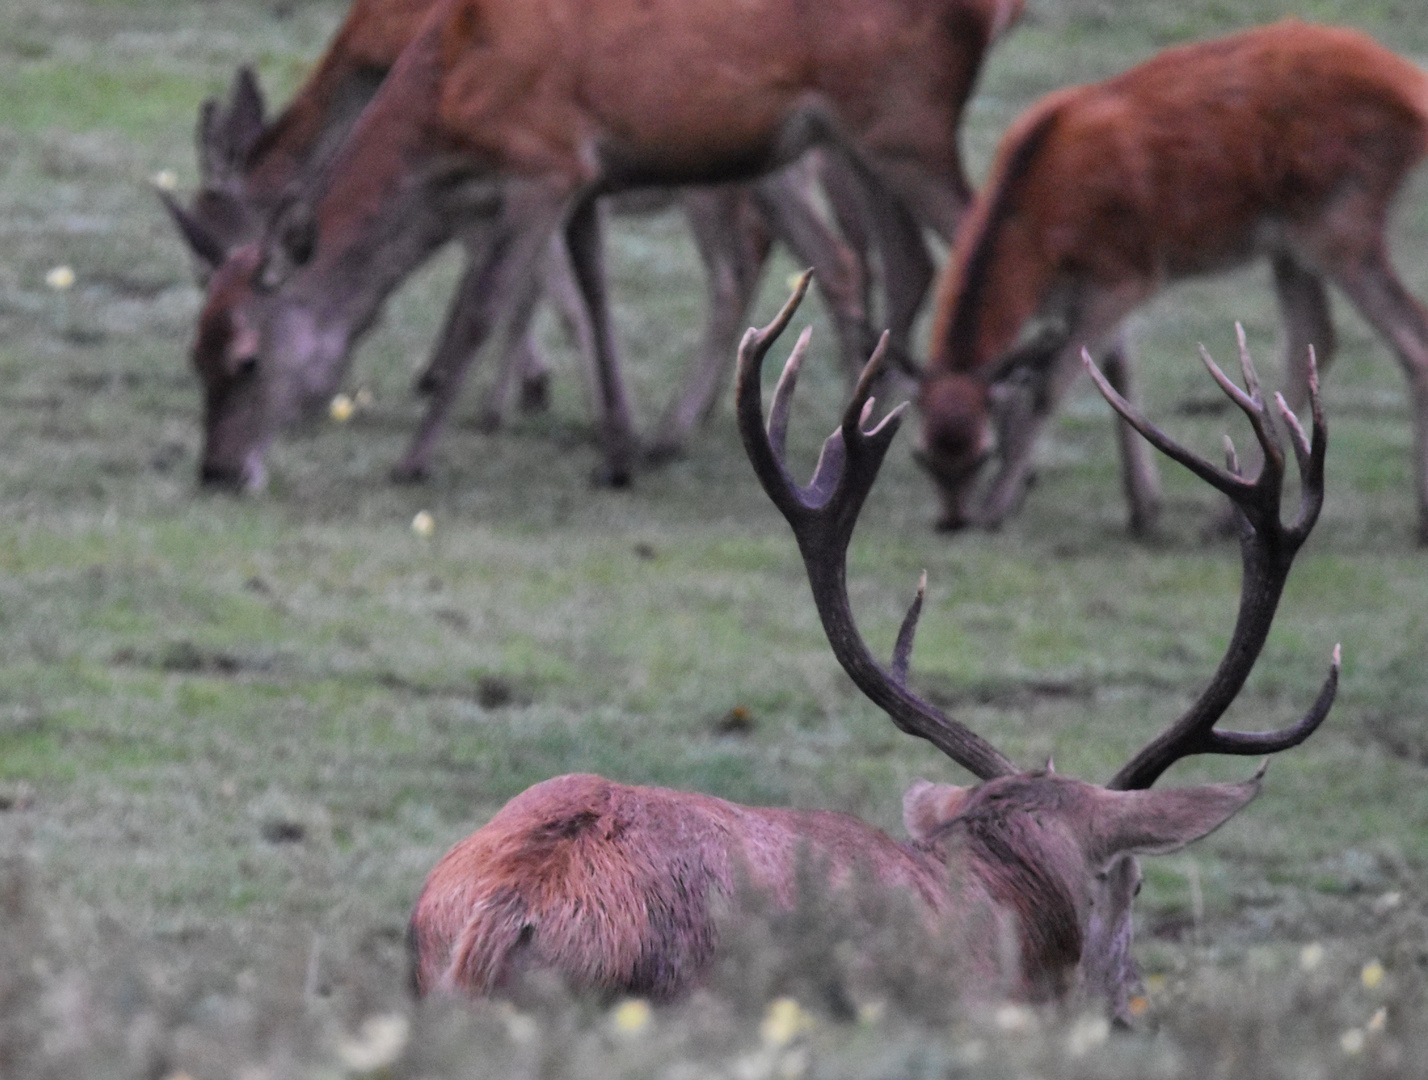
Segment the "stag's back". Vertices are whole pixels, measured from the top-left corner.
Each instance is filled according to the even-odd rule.
[[[701,794],[620,785],[592,775],[569,775],[542,782],[513,798],[488,824],[455,846],[430,873],[410,923],[417,992],[445,989],[476,995],[492,992],[528,966],[558,971],[572,986],[619,990],[663,1000],[689,987],[707,967],[717,941],[719,907],[743,886],[753,887],[784,908],[794,904],[796,872],[804,858],[812,860],[837,883],[864,876],[912,891],[932,911],[945,903],[945,873],[923,854],[844,814],[744,807]]]

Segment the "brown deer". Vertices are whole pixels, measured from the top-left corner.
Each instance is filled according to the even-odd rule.
[[[600,265],[600,235],[595,199],[616,190],[762,178],[816,145],[828,146],[876,197],[868,200],[913,235],[919,220],[949,236],[968,195],[956,143],[957,123],[989,41],[1020,10],[1020,0],[923,0],[875,4],[846,0],[811,7],[785,0],[736,11],[685,0],[439,0],[337,153],[275,217],[262,241],[234,250],[211,278],[193,356],[207,395],[203,476],[248,486],[263,482],[263,454],[281,425],[330,393],[343,370],[350,340],[370,321],[385,294],[460,221],[468,243],[479,251],[434,369],[456,374],[499,316],[518,304],[549,236],[562,232],[593,329],[604,420],[605,468],[612,480],[627,476],[635,443],[617,367]],[[452,400],[438,394],[398,471],[408,476],[423,471]]]
[[[706,795],[624,785],[590,775],[562,776],[536,785],[511,800],[489,823],[452,848],[429,875],[410,922],[418,991],[493,994],[529,967],[552,969],[580,988],[669,999],[697,984],[720,943],[715,908],[732,900],[737,882],[748,882],[781,905],[792,906],[800,859],[826,864],[832,885],[859,877],[912,896],[933,929],[997,928],[1005,933],[963,934],[968,988],[998,986],[1000,938],[1018,943],[1012,993],[1030,999],[1062,998],[1078,986],[1126,1020],[1137,971],[1131,953],[1131,905],[1140,877],[1134,856],[1170,851],[1212,832],[1256,797],[1265,767],[1246,782],[1150,791],[1161,774],[1180,758],[1199,753],[1268,755],[1304,741],[1327,715],[1338,683],[1339,649],[1314,707],[1294,725],[1266,734],[1219,731],[1214,726],[1240,690],[1265,640],[1291,563],[1321,508],[1326,431],[1311,371],[1312,440],[1279,397],[1302,480],[1301,506],[1292,525],[1279,519],[1285,457],[1246,353],[1242,391],[1209,362],[1213,376],[1249,418],[1265,461],[1257,479],[1243,479],[1233,457],[1220,469],[1176,445],[1136,413],[1095,373],[1107,400],[1152,443],[1227,495],[1238,508],[1244,573],[1239,614],[1230,646],[1211,684],[1186,712],[1102,787],[1045,771],[1023,772],[995,747],[909,690],[906,677],[924,589],[907,613],[888,669],[876,662],[856,629],[846,593],[846,552],[857,517],[900,423],[903,405],[871,427],[869,387],[882,355],[875,352],[838,430],[826,441],[811,483],[800,487],[788,477],[783,448],[791,397],[809,333],[802,334],[777,386],[765,431],[760,385],[763,358],[791,319],[807,279],[770,327],[746,334],[739,356],[736,416],[760,483],[793,528],[832,651],[860,689],[906,733],[925,738],[983,782],[968,788],[919,782],[903,800],[910,842],[899,842],[853,817],[831,812],[745,807]]]
[[[261,238],[264,223],[309,172],[334,152],[435,0],[359,0],[311,75],[279,118],[268,124],[264,98],[252,69],[242,66],[235,76],[227,103],[210,98],[201,108],[196,135],[202,185],[186,209],[164,190],[158,193],[193,255],[203,282],[238,245]],[[866,317],[865,261],[826,228],[810,207],[810,195],[789,177],[778,176],[754,187],[693,188],[652,201],[642,194],[640,209],[661,209],[676,198],[682,203],[708,276],[711,316],[695,363],[665,414],[655,448],[661,456],[680,452],[694,426],[708,416],[769,250],[770,239],[784,239],[800,260],[815,267],[850,366],[870,341]],[[529,328],[513,327],[497,380],[482,409],[483,427],[498,427],[509,382],[519,375],[523,405],[543,407],[548,371]],[[564,254],[556,246],[548,259],[542,288],[557,303],[591,364],[592,340]],[[433,364],[418,379],[419,390],[441,394],[449,384],[454,392],[470,359],[438,346],[436,354],[456,371]],[[906,303],[890,306],[905,338],[929,275],[918,265],[914,278],[903,272],[895,250],[889,257],[895,289],[910,281],[917,291],[911,310]],[[461,305],[472,302],[470,284],[458,290],[447,326],[461,325]]]
[[[1110,80],[1051,93],[1024,112],[1001,142],[986,186],[969,214],[939,288],[931,350],[919,399],[922,418],[920,457],[940,488],[943,527],[998,524],[1018,503],[1026,483],[1035,436],[1076,373],[1079,350],[1112,347],[1106,363],[1112,381],[1129,395],[1127,359],[1113,337],[1123,318],[1167,282],[1269,257],[1286,332],[1289,401],[1298,408],[1306,392],[1305,364],[1311,344],[1323,369],[1332,359],[1335,343],[1325,282],[1337,284],[1395,353],[1409,380],[1420,539],[1428,542],[1428,315],[1402,286],[1389,261],[1384,232],[1391,201],[1428,144],[1428,75],[1357,32],[1286,21],[1212,41],[1173,48]],[[1151,529],[1159,505],[1154,464],[1123,427],[1121,444],[1132,531]],[[984,496],[975,493],[976,477],[998,441],[999,469]]]

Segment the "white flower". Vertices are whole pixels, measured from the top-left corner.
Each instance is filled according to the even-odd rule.
[[[1029,1009],[1024,1006],[1014,1003],[1005,1003],[999,1007],[993,1015],[993,1022],[997,1028],[1005,1032],[1018,1033],[1030,1031],[1035,1027],[1036,1019],[1035,1014]]]
[[[1299,960],[1300,969],[1305,972],[1309,972],[1318,968],[1324,960],[1325,952],[1323,945],[1317,942],[1313,942],[1304,946],[1300,951]]]
[[[413,518],[411,524],[411,531],[421,538],[428,538],[434,533],[435,522],[433,517],[427,510],[421,510]]]
[[[1078,1058],[1083,1056],[1092,1049],[1105,1043],[1109,1037],[1110,1025],[1105,1017],[1097,1015],[1085,1015],[1076,1020],[1071,1026],[1066,1038],[1066,1048],[1069,1055]]]
[[[339,1058],[347,1069],[356,1073],[371,1073],[394,1064],[402,1054],[410,1035],[410,1024],[407,1018],[399,1014],[381,1014],[367,1017],[355,1036],[343,1039],[338,1045],[337,1052]]]
[[[64,291],[69,289],[75,284],[76,276],[72,268],[67,265],[59,265],[48,271],[45,277],[46,286],[55,291]]]
[[[508,1003],[501,1003],[499,1009],[506,1028],[507,1037],[514,1043],[524,1045],[533,1042],[539,1034],[539,1024],[535,1018],[516,1009]]]
[[[1365,1043],[1365,1032],[1359,1028],[1351,1028],[1342,1033],[1339,1040],[1340,1047],[1344,1054],[1352,1056],[1361,1052]]]
[[[348,395],[339,393],[332,400],[329,407],[329,414],[331,419],[339,423],[344,423],[351,418],[354,412],[354,403]]]
[[[154,186],[163,191],[173,191],[177,186],[178,176],[172,169],[161,169],[150,178]]]

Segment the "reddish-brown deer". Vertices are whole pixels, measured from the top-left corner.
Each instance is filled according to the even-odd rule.
[[[1428,314],[1403,288],[1389,261],[1384,232],[1391,201],[1428,144],[1428,75],[1357,32],[1287,21],[1212,41],[1173,48],[1109,81],[1052,92],[1020,116],[1000,144],[988,183],[968,215],[938,292],[931,352],[919,401],[923,419],[920,455],[940,488],[944,527],[999,523],[1022,498],[1036,433],[1077,371],[1080,348],[1105,349],[1125,315],[1169,281],[1220,270],[1268,256],[1285,325],[1290,403],[1303,405],[1308,348],[1314,347],[1323,370],[1336,347],[1325,282],[1337,284],[1393,350],[1409,379],[1420,538],[1428,542]],[[1152,527],[1158,507],[1158,482],[1150,459],[1123,427],[1121,443],[1133,531]],[[1129,378],[1123,349],[1114,347],[1107,358],[1107,374],[1127,395]],[[977,476],[997,441],[998,471],[984,495],[976,494]]]
[[[903,406],[872,427],[869,388],[879,357],[875,354],[838,430],[826,441],[812,482],[802,488],[790,479],[782,456],[791,396],[808,335],[802,335],[778,385],[765,429],[760,387],[763,358],[792,316],[801,288],[769,328],[748,332],[740,351],[736,410],[745,446],[766,491],[793,528],[832,651],[855,682],[903,731],[928,740],[983,782],[972,788],[918,783],[904,797],[904,818],[913,840],[902,843],[843,813],[745,807],[706,795],[624,785],[586,774],[559,777],[529,788],[445,856],[428,877],[410,924],[418,990],[480,995],[499,991],[528,967],[552,969],[580,988],[672,998],[698,983],[719,945],[718,905],[737,902],[736,882],[747,882],[779,904],[793,905],[800,861],[810,857],[828,869],[830,889],[857,877],[907,894],[923,910],[930,930],[952,931],[972,994],[1004,986],[1005,940],[1017,943],[1010,992],[1029,999],[1062,998],[1078,987],[1125,1020],[1137,974],[1131,950],[1131,904],[1140,878],[1135,856],[1172,850],[1215,830],[1257,795],[1264,768],[1244,783],[1149,790],[1167,768],[1191,753],[1270,754],[1305,740],[1328,713],[1337,686],[1338,652],[1314,707],[1289,728],[1256,734],[1215,730],[1215,725],[1240,690],[1266,638],[1287,573],[1321,506],[1326,430],[1312,381],[1313,434],[1307,438],[1281,397],[1277,405],[1291,436],[1302,482],[1301,508],[1288,526],[1279,517],[1285,458],[1246,354],[1243,392],[1211,364],[1214,376],[1249,418],[1265,460],[1258,478],[1244,479],[1233,460],[1221,470],[1171,442],[1097,378],[1109,401],[1150,441],[1228,495],[1239,511],[1244,575],[1239,616],[1229,648],[1210,685],[1188,711],[1101,787],[1046,771],[1022,772],[992,745],[909,690],[907,672],[923,589],[907,614],[888,669],[874,659],[856,629],[846,593],[846,551],[857,517],[899,425]],[[979,925],[999,932],[957,934]]]
[[[196,137],[202,185],[186,209],[164,191],[158,193],[191,250],[203,282],[238,245],[261,238],[265,223],[286,197],[337,148],[436,0],[358,0],[309,78],[277,119],[270,124],[255,74],[246,66],[237,72],[227,102],[210,99],[201,108]],[[753,187],[689,188],[666,196],[681,201],[708,275],[711,314],[702,344],[684,387],[671,402],[657,440],[663,454],[679,452],[695,424],[709,413],[724,368],[730,363],[771,239],[784,239],[799,260],[814,267],[837,326],[846,362],[859,367],[871,340],[866,326],[865,265],[811,210],[809,197],[791,177],[775,176]],[[498,424],[510,378],[521,375],[524,399],[542,403],[548,373],[529,332],[513,326],[499,376],[482,411],[487,427]],[[544,287],[574,326],[588,364],[591,340],[564,255],[555,249],[548,260]],[[438,344],[435,363],[419,378],[419,388],[437,393],[454,392],[470,359]],[[894,288],[915,286],[914,308],[927,284],[925,277],[902,273],[898,249],[885,254]],[[463,325],[463,306],[474,302],[470,282],[458,289],[446,326]],[[914,313],[905,303],[891,305],[905,335]],[[454,234],[461,234],[460,220],[450,222]]]
[[[1019,12],[1020,0],[926,0],[873,4],[852,0],[812,6],[781,0],[735,9],[680,0],[440,0],[334,157],[276,217],[262,242],[237,249],[211,278],[193,357],[206,391],[204,475],[245,485],[262,483],[264,452],[282,424],[331,392],[346,363],[347,344],[398,280],[445,236],[456,215],[482,254],[468,280],[473,301],[444,339],[455,354],[467,356],[526,283],[548,238],[562,229],[594,331],[603,412],[606,470],[612,479],[627,475],[635,444],[618,375],[602,276],[596,198],[617,190],[766,176],[820,143],[842,156],[884,208],[915,233],[914,217],[950,235],[967,195],[956,142],[957,122],[989,40]],[[437,397],[399,471],[422,471],[451,399]]]

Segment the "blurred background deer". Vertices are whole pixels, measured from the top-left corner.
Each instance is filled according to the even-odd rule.
[[[1169,282],[1268,257],[1284,324],[1288,399],[1298,408],[1306,401],[1309,349],[1327,369],[1336,347],[1325,283],[1337,285],[1395,354],[1407,376],[1414,429],[1413,459],[1420,542],[1428,542],[1428,314],[1404,289],[1389,260],[1384,231],[1392,200],[1428,143],[1428,75],[1358,32],[1287,21],[1222,38],[1171,49],[1109,81],[1052,92],[1027,110],[1003,137],[987,184],[963,228],[938,290],[930,354],[918,401],[923,417],[919,454],[939,488],[943,528],[998,524],[1015,509],[1025,490],[1037,434],[1077,372],[1082,347],[1105,351],[1108,377],[1129,396],[1132,375],[1117,332],[1125,316]],[[1154,463],[1124,429],[1120,441],[1132,532],[1152,529],[1160,506]],[[994,450],[999,466],[984,494],[976,482]]]
[[[426,420],[396,472],[401,479],[421,476],[472,355],[502,317],[522,327],[535,300],[534,271],[546,237],[562,233],[589,336],[605,447],[604,480],[627,481],[636,445],[606,305],[596,197],[620,190],[750,178],[747,194],[772,232],[828,271],[847,355],[868,343],[862,271],[811,211],[806,187],[776,173],[815,146],[825,146],[824,169],[846,220],[861,219],[878,245],[900,355],[933,270],[921,234],[927,225],[949,239],[970,196],[956,143],[958,122],[989,43],[1020,14],[1018,0],[943,0],[819,10],[816,17],[777,5],[735,17],[676,1],[638,12],[627,3],[519,5],[446,1],[431,5],[359,5],[304,91],[278,122],[256,136],[252,88],[239,85],[226,112],[206,110],[200,141],[238,152],[203,151],[210,179],[191,210],[168,204],[191,247],[214,275],[194,361],[207,386],[205,479],[244,486],[262,483],[262,449],[280,424],[320,401],[388,292],[457,226],[475,254],[423,381],[434,391]],[[666,413],[657,446],[675,451],[710,403],[767,248],[746,242],[738,198],[685,195],[696,201],[720,303],[689,389]],[[256,313],[236,313],[236,261],[264,269],[265,293],[303,266],[302,281],[285,290],[294,307],[273,326]],[[401,45],[407,49],[350,131],[352,102],[365,97]],[[258,340],[240,362],[212,351],[219,340]],[[254,221],[264,234],[256,260],[232,245],[239,236],[252,242]],[[380,248],[356,258],[353,245]]]

